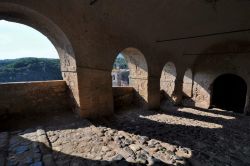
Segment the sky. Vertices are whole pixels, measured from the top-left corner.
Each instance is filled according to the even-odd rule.
[[[0,60],[7,59],[12,59],[28,57],[47,58],[54,58],[58,59],[59,57],[57,52],[55,48],[48,38],[42,34],[38,31],[32,28],[25,25],[1,20],[0,23]]]

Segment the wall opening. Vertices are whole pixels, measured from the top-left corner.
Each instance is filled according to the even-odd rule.
[[[160,86],[162,95],[162,99],[163,98],[167,99],[172,100],[172,96],[175,88],[175,82],[177,74],[175,65],[173,64],[175,63],[169,62],[164,66],[164,67],[162,72],[160,82]]]
[[[112,77],[115,107],[116,109],[120,102],[121,103],[126,103],[126,105],[133,104],[142,107],[142,108],[146,107],[146,105],[148,101],[148,69],[146,60],[144,56],[138,49],[132,48],[128,48],[119,53],[119,54],[115,61],[113,66]]]
[[[122,54],[119,54],[116,59],[113,66],[112,75],[112,86],[115,87],[128,87],[129,85],[129,78],[130,72],[128,66],[127,60],[125,58]]]
[[[225,74],[220,76],[214,81],[214,82],[212,86],[212,90],[211,107],[215,107],[229,111],[233,111],[239,113],[243,113],[244,111],[246,101],[247,89],[247,85],[245,81],[240,77],[236,75],[232,74]]]
[[[74,51],[70,41],[67,36],[61,28],[54,22],[47,17],[38,12],[34,10],[18,4],[12,3],[0,3],[0,20],[4,20],[25,25],[33,28],[44,35],[53,45],[56,50],[57,54],[60,58],[60,67],[61,71],[60,74],[67,85],[66,90],[70,97],[70,102],[72,103],[72,107],[76,112],[80,113],[80,100],[79,95],[80,97],[78,86],[78,78],[76,62]],[[37,41],[32,41],[35,42]]]
[[[13,82],[39,81],[58,80],[63,80],[61,72],[59,56],[56,49],[52,43],[50,42],[48,38],[38,31],[28,26],[21,24],[2,20],[0,23],[0,83]]]

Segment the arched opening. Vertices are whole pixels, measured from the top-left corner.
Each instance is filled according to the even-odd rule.
[[[192,96],[193,78],[192,80],[193,74],[192,76],[192,71],[193,70],[189,69],[187,70],[186,70],[183,81],[183,93],[184,97],[191,98]]]
[[[175,84],[176,76],[177,76],[176,69],[174,63],[170,62],[169,62],[164,66],[161,76],[160,83],[161,93],[163,94],[162,96],[167,99],[172,100],[172,98],[171,98],[175,88]]]
[[[115,107],[119,107],[120,103],[128,105],[131,104],[138,105],[144,108],[146,105],[148,101],[148,69],[146,60],[144,56],[138,49],[132,48],[127,48],[118,54],[113,66],[112,76]]]
[[[0,83],[15,82],[40,81],[58,80],[62,80],[62,75],[61,73],[59,56],[55,48],[51,42],[44,35],[32,28],[28,26],[21,24],[2,20],[0,23]]]
[[[246,99],[247,91],[247,85],[245,81],[240,77],[236,75],[232,74],[224,74],[215,79],[215,80],[212,86],[212,90],[211,107],[216,107],[222,109],[239,113],[243,113],[244,111]]]
[[[112,75],[112,86],[115,87],[128,87],[129,85],[129,76],[130,72],[128,66],[128,64],[125,58],[122,54],[119,54],[116,59],[113,66]]]
[[[62,74],[62,77],[65,81],[67,85],[67,91],[72,99],[71,101],[75,111],[80,111],[80,102],[78,84],[78,78],[77,73],[76,62],[74,53],[73,48],[69,40],[66,35],[58,25],[57,25],[47,17],[34,10],[21,5],[16,4],[12,3],[0,3],[0,20],[4,20],[25,25],[29,26],[33,28],[41,33],[48,38],[48,40],[52,43],[56,50],[59,56],[60,60],[60,66]],[[12,108],[7,108],[10,109]]]

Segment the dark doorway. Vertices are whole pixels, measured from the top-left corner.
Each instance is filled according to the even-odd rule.
[[[212,95],[211,106],[219,108],[230,111],[233,111],[239,113],[244,113],[245,101],[246,103],[247,86],[246,82],[240,77],[236,75],[230,74],[220,75],[213,83]]]

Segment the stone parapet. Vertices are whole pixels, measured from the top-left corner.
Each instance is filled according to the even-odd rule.
[[[68,97],[67,92],[67,86],[65,81],[48,81],[44,82],[24,82],[16,83],[0,84],[0,118],[8,114],[30,114],[51,113],[55,111],[65,111],[70,109]]]

